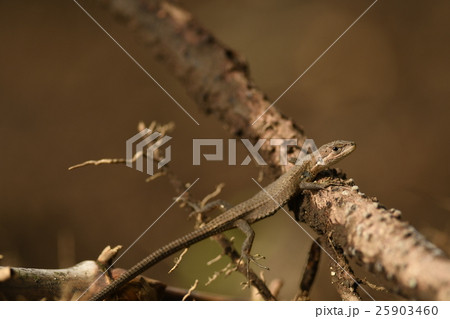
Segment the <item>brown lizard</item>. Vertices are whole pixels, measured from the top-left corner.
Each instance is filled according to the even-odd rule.
[[[275,214],[281,206],[285,204],[294,196],[304,190],[317,190],[329,185],[313,183],[314,179],[319,172],[325,170],[351,153],[356,147],[355,142],[339,140],[321,146],[318,150],[320,157],[313,153],[305,156],[294,166],[276,180],[249,199],[227,210],[198,229],[165,245],[143,259],[102,290],[93,296],[90,300],[103,300],[125,284],[158,262],[175,253],[213,235],[238,227],[246,236],[242,246],[242,259],[247,263],[254,258],[249,254],[255,234],[250,225],[255,222]]]

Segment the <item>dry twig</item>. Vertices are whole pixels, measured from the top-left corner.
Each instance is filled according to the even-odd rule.
[[[300,283],[299,289],[294,299],[301,301],[310,300],[310,291],[314,282],[317,272],[319,265],[321,253],[321,247],[317,244],[320,239],[312,242],[309,252],[308,257],[307,263]]]

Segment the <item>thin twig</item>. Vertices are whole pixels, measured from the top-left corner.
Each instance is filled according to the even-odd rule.
[[[182,260],[183,256],[187,253],[188,249],[189,248],[185,248],[182,252],[178,258],[176,258],[174,266],[168,271],[169,275],[171,273],[178,267]]]
[[[204,197],[200,203],[200,208],[203,208],[206,204],[207,203],[213,198],[219,195],[224,187],[226,185],[223,183],[219,183],[221,184],[217,185],[215,190],[211,193]]]
[[[349,301],[359,301],[362,299],[357,291],[358,283],[353,279],[356,277],[347,260],[342,253],[337,251],[330,237],[327,238],[325,245],[329,253],[333,260],[330,260],[330,271],[331,281],[334,286],[341,297],[342,300]],[[336,262],[339,264],[337,266]]]
[[[68,170],[72,170],[83,167],[91,165],[96,165],[94,166],[105,164],[123,164],[127,162],[126,159],[118,158],[113,158],[111,159],[89,160],[72,166],[68,168]],[[137,157],[142,155],[142,152],[138,152]],[[134,160],[135,162],[135,158],[133,158]]]
[[[319,265],[321,253],[321,248],[317,243],[321,241],[319,237],[317,240],[312,242],[309,252],[308,257],[307,263],[305,268],[303,274],[299,287],[299,289],[294,299],[295,300],[310,300],[310,291],[314,282],[317,272]]]
[[[182,301],[185,301],[197,287],[198,281],[198,279],[196,279],[195,282],[188,291],[186,295],[182,298]]]

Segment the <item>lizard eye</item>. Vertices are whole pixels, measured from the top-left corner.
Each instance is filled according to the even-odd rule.
[[[334,147],[331,149],[335,152],[339,151],[340,148],[335,146],[336,147]]]

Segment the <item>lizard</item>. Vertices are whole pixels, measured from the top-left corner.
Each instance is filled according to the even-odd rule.
[[[357,145],[351,141],[338,140],[321,146],[317,151],[299,158],[295,165],[277,179],[249,199],[229,209],[212,219],[203,226],[173,241],[158,249],[128,270],[107,286],[90,298],[90,300],[102,300],[109,296],[131,280],[158,262],[175,253],[209,237],[233,228],[239,228],[246,236],[241,251],[241,259],[248,264],[250,260],[255,262],[254,256],[249,255],[255,234],[250,225],[255,222],[273,215],[292,198],[304,190],[318,190],[330,185],[314,183],[314,179],[318,173],[328,168],[350,154]]]

